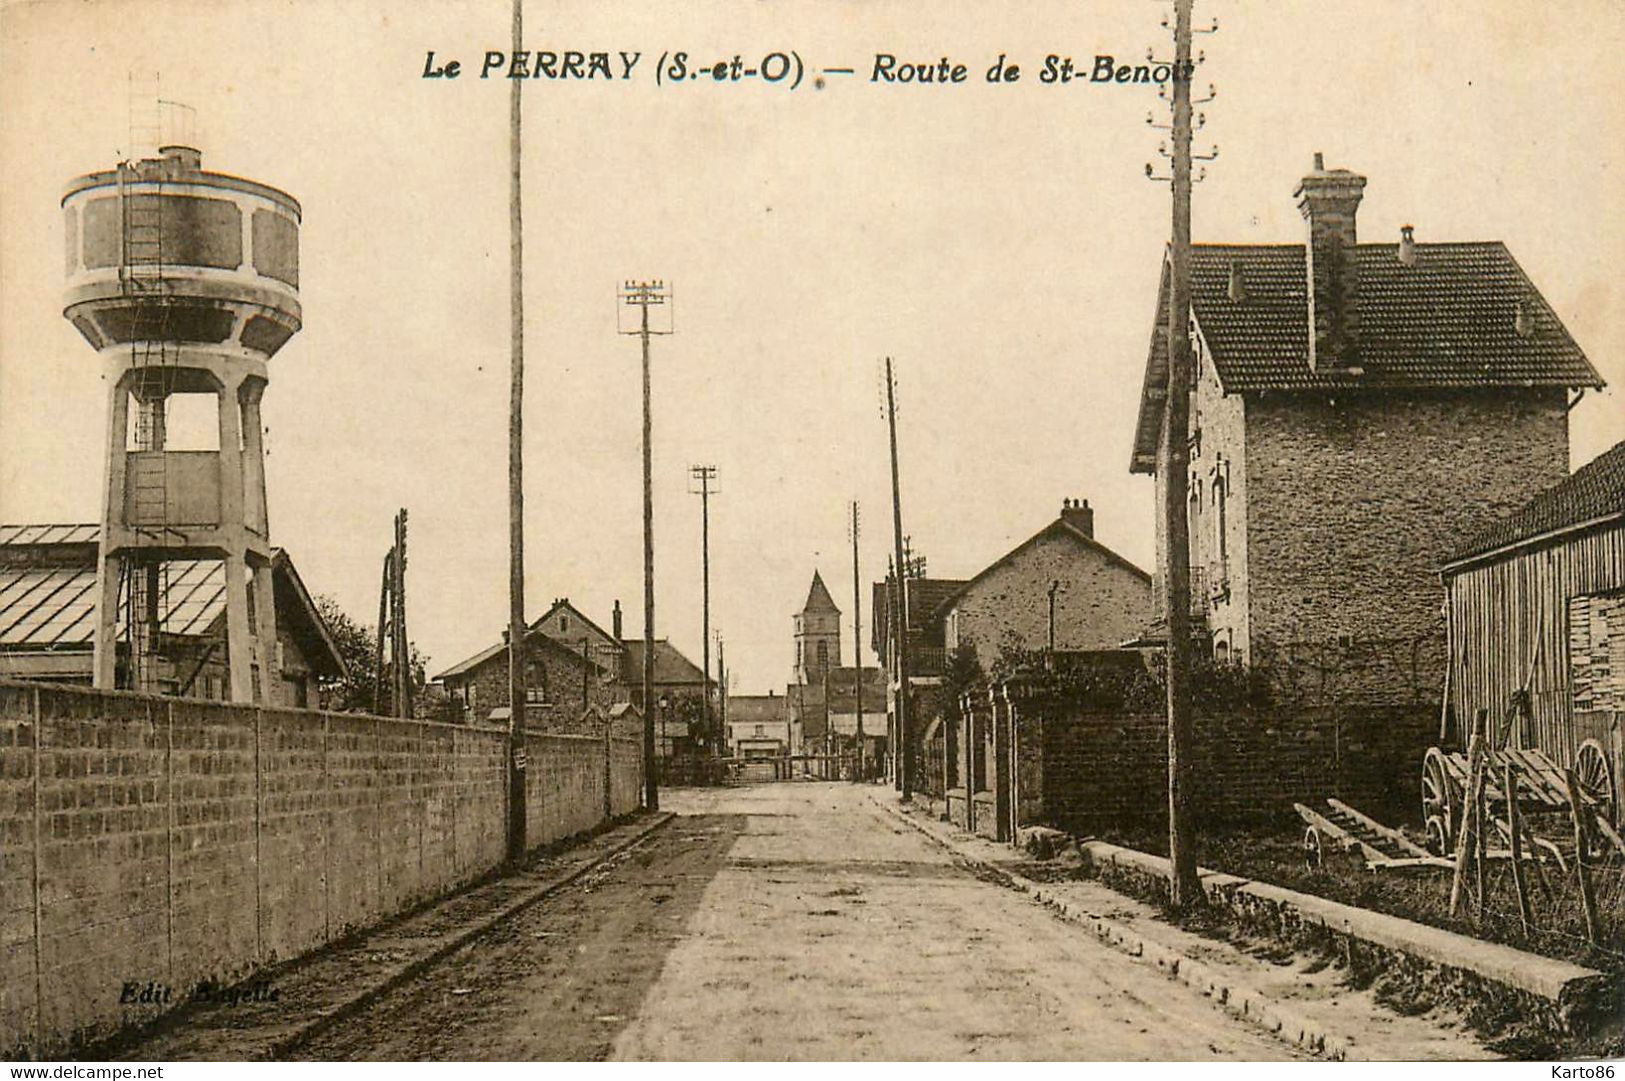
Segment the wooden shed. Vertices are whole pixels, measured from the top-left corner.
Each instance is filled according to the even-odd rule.
[[[1445,703],[1461,729],[1483,708],[1496,726],[1522,713],[1514,739],[1545,752],[1562,765],[1573,764],[1588,740],[1603,752],[1616,787],[1622,771],[1621,725],[1625,722],[1625,443],[1620,443],[1460,547],[1442,569],[1451,652]],[[1515,696],[1527,691],[1527,710],[1514,710]]]

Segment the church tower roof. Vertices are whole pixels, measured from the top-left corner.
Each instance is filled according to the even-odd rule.
[[[830,611],[839,612],[818,571],[815,570],[807,599],[802,610],[804,613],[815,611]]]

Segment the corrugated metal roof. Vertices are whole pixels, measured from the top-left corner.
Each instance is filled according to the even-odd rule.
[[[94,566],[62,568],[0,566],[0,648],[88,646],[94,642],[97,574]],[[165,633],[203,635],[224,608],[224,571],[221,562],[179,561],[169,563],[160,575],[163,627]],[[127,593],[120,591],[120,622],[127,610]]]
[[[1305,246],[1196,244],[1192,251],[1192,310],[1225,392],[1506,387],[1601,387],[1604,382],[1502,242],[1417,243],[1414,266],[1399,262],[1396,244],[1360,244],[1352,251],[1359,268],[1358,340],[1360,375],[1334,365],[1312,369],[1308,362],[1309,332]],[[1133,467],[1143,473],[1154,460],[1160,434],[1167,361],[1166,311],[1168,282],[1165,267],[1147,362]],[[1231,300],[1230,281],[1233,267],[1242,284],[1242,299]],[[1520,308],[1531,318],[1528,333],[1519,333],[1516,317]]]
[[[97,543],[99,536],[99,526],[92,524],[0,524],[0,545],[41,545],[92,544]]]
[[[1543,491],[1514,513],[1498,521],[1451,554],[1448,563],[1454,563],[1569,527],[1625,514],[1625,442],[1621,442],[1578,470],[1567,479]]]

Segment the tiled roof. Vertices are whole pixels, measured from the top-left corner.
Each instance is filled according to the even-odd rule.
[[[462,676],[496,658],[506,656],[509,641],[505,638],[432,677],[435,682]],[[551,650],[558,654],[567,655],[574,660],[583,660],[582,654],[568,643],[552,637],[533,626],[526,631],[527,641],[533,646]],[[602,672],[607,672],[608,668],[597,660],[588,659],[589,665]]]
[[[909,619],[910,627],[909,641],[912,649],[915,645],[941,647],[943,639],[943,626],[940,619],[933,619],[942,603],[966,584],[966,580],[953,579],[915,578],[908,580]],[[884,656],[883,642],[890,634],[891,587],[887,581],[873,583],[872,591],[871,648]]]
[[[730,724],[754,724],[783,723],[787,718],[787,697],[775,695],[730,695],[727,700],[727,716]]]
[[[1414,266],[1400,263],[1395,244],[1360,244],[1353,251],[1359,269],[1358,338],[1360,374],[1334,367],[1310,368],[1305,249],[1303,245],[1195,245],[1192,252],[1192,308],[1225,392],[1503,387],[1601,387],[1601,378],[1502,242],[1417,243]],[[1165,265],[1146,368],[1133,468],[1145,473],[1155,461],[1167,365]],[[1531,318],[1531,332],[1520,335],[1516,323],[1520,304]],[[1230,299],[1232,266],[1240,275],[1242,299]]]
[[[1553,532],[1610,517],[1625,516],[1625,442],[1621,442],[1564,480],[1538,494],[1520,509],[1495,523],[1451,554],[1448,563],[1455,563]]]
[[[654,643],[654,683],[661,684],[703,683],[705,677],[699,668],[665,639],[656,639]],[[624,674],[630,684],[640,684],[643,659],[643,640],[623,640],[626,651]]]

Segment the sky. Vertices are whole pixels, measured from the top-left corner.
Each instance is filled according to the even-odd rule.
[[[1152,483],[1127,468],[1169,209],[1168,186],[1144,179],[1163,135],[1145,122],[1162,104],[1151,86],[1040,83],[1044,56],[1166,55],[1165,6],[1148,0],[1026,0],[1022,2],[529,0],[526,48],[643,53],[630,80],[525,82],[526,597],[530,619],[565,595],[602,625],[619,598],[629,637],[643,629],[639,345],[617,331],[616,284],[661,277],[674,287],[673,333],[652,344],[657,633],[701,659],[700,498],[690,494],[689,466],[715,464],[720,492],[711,499],[712,625],[724,636],[734,691],[760,694],[790,679],[792,619],[817,568],[843,610],[845,660],[852,661],[849,501],[860,501],[864,639],[868,642],[868,583],[884,573],[892,512],[879,363],[896,359],[904,528],[936,576],[968,577],[1050,522],[1068,496],[1091,501],[1098,539],[1145,568],[1153,564]],[[508,82],[478,77],[484,51],[508,49],[509,3],[344,0],[13,0],[0,10],[0,522],[97,521],[105,408],[101,362],[62,317],[61,189],[72,176],[113,166],[126,144],[130,72],[160,72],[163,97],[193,106],[205,167],[277,185],[302,201],[301,333],[272,360],[264,410],[272,541],[290,551],[307,585],[370,621],[396,509],[410,509],[410,631],[436,673],[497,640],[507,615]],[[1305,228],[1290,195],[1316,153],[1370,178],[1358,217],[1361,241],[1388,239],[1410,222],[1419,241],[1503,239],[1612,388],[1625,381],[1620,257],[1625,253],[1623,6],[1601,0],[1454,4],[1390,0],[1200,1],[1201,88],[1216,86],[1196,148],[1220,147],[1193,199],[1198,242],[1298,242]],[[752,62],[779,50],[802,58],[804,84],[653,80],[659,57]],[[1589,394],[1570,414],[1573,465],[1625,438],[1620,392]],[[875,54],[967,66],[961,84],[872,83]],[[989,85],[983,74],[1001,53],[1023,68],[1019,82]],[[459,79],[423,79],[428,52],[464,64]]]

